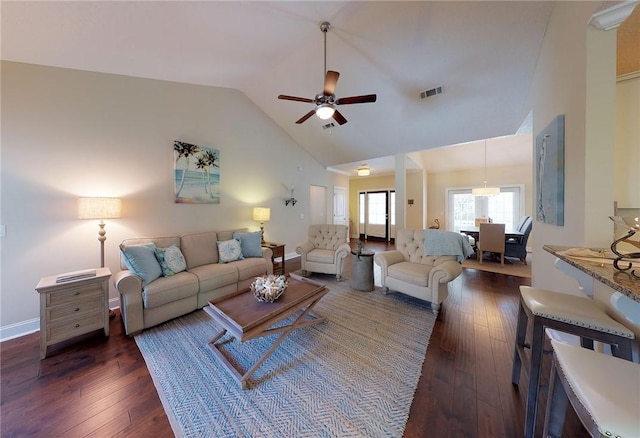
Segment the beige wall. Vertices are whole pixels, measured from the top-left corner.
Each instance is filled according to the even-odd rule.
[[[593,29],[586,24],[599,3],[581,2],[557,2],[554,7],[541,50],[532,84],[533,108],[533,134],[540,132],[556,115],[565,114],[565,226],[559,227],[534,221],[535,241],[533,247],[532,284],[537,287],[569,291],[576,289],[576,282],[555,269],[553,257],[541,248],[546,244],[575,246],[594,245],[608,245],[613,234],[613,227],[607,216],[613,212],[613,178],[611,174],[614,158],[613,147],[614,131],[613,122],[609,116],[596,117],[604,113],[615,114],[614,100],[609,96],[599,94],[603,88],[615,96],[615,68],[610,68],[611,64],[615,66],[615,30],[606,32]],[[594,212],[588,219],[587,212]],[[600,63],[608,65],[603,68]]]
[[[246,227],[257,230],[259,225],[251,220],[252,206],[271,207],[271,221],[265,223],[265,239],[286,243],[286,253],[294,253],[296,244],[307,235],[310,184],[327,187],[327,217],[333,217],[333,185],[348,186],[348,179],[331,175],[243,94],[235,90],[192,85],[7,62],[3,62],[1,87],[2,141],[1,181],[1,224],[7,226],[7,236],[0,239],[1,266],[0,317],[1,338],[26,327],[38,328],[39,298],[34,289],[41,277],[99,265],[98,221],[77,219],[77,198],[84,196],[115,196],[123,199],[123,218],[107,221],[106,264],[114,273],[119,267],[119,243],[127,237],[170,235],[188,232]],[[214,205],[187,205],[173,203],[173,140],[179,140],[220,149],[221,203]],[[295,185],[298,202],[294,207],[283,205],[290,185]],[[112,288],[111,298],[117,298]]]

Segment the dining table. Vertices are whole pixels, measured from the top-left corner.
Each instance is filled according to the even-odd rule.
[[[460,234],[461,233],[465,234],[474,238],[475,242],[479,241],[480,227],[469,226],[460,230]],[[524,237],[524,233],[516,230],[510,229],[505,229],[505,241],[508,241],[510,239],[516,239]]]

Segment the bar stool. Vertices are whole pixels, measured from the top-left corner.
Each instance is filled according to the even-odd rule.
[[[612,355],[632,361],[634,338],[633,332],[607,315],[604,310],[597,306],[592,299],[524,286],[520,286],[521,295],[516,333],[512,374],[512,384],[518,385],[523,362],[528,381],[524,434],[525,438],[534,438],[544,342],[544,330],[548,328],[579,336],[583,347],[593,349],[593,340],[611,345]],[[528,323],[532,323],[532,335],[531,344],[525,344]],[[531,349],[530,362],[526,362],[525,349]]]
[[[543,437],[561,438],[566,414],[567,402],[570,402],[578,417],[592,437],[640,437],[640,365],[624,360],[557,341],[551,339],[554,355],[549,387],[550,394],[546,410]]]

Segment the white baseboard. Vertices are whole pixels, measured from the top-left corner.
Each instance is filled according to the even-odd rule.
[[[2,342],[36,332],[40,330],[40,325],[39,318],[35,318],[33,319],[1,327],[0,328],[0,342]]]
[[[0,342],[2,342],[13,339],[33,333],[40,330],[40,319],[37,318],[32,319],[0,327]],[[119,298],[111,298],[109,301],[109,305],[110,309],[120,308],[120,302]]]

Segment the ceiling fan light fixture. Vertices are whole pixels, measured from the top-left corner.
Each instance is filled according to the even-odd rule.
[[[329,119],[333,116],[335,112],[335,108],[331,105],[327,103],[323,103],[323,104],[318,105],[315,111],[316,111],[316,115],[321,119],[325,120]]]
[[[359,168],[358,167],[357,172],[358,176],[369,176],[370,174],[370,168],[367,166],[363,166]]]

